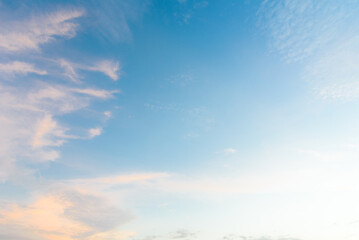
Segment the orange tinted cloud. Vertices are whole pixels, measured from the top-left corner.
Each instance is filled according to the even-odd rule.
[[[26,233],[30,239],[43,240],[96,240],[105,239],[109,236],[120,239],[131,234],[127,233],[118,232],[115,228],[120,224],[127,221],[132,217],[127,213],[109,205],[101,198],[89,195],[85,195],[77,192],[68,192],[56,195],[41,196],[32,203],[26,206],[20,206],[16,204],[9,205],[6,209],[0,211],[0,226],[7,228],[12,228],[16,227],[18,230],[17,234]],[[88,218],[83,218],[84,213]]]

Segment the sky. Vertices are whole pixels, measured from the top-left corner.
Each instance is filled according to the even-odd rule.
[[[355,0],[141,0],[55,0],[0,0],[0,239],[9,240],[352,240],[359,239],[359,122],[359,1]]]

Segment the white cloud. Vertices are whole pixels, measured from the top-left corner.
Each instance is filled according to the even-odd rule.
[[[110,91],[99,89],[72,89],[73,92],[88,95],[94,97],[105,99],[112,98],[114,94],[120,92],[116,90]]]
[[[34,67],[34,66],[35,65],[24,62],[17,61],[13,61],[13,62],[2,64],[0,62],[0,73],[11,74],[20,74],[25,75],[29,73],[33,73],[41,75],[45,75],[48,73],[44,70],[40,70]]]
[[[70,21],[84,15],[84,10],[63,10],[55,12],[44,14],[17,22],[7,22],[3,20],[0,26],[0,50],[11,51],[11,52],[27,50],[39,50],[39,46],[52,40],[57,36],[60,36],[70,38],[76,35],[77,24]]]
[[[92,128],[88,130],[89,134],[89,138],[93,138],[102,134],[102,130],[103,132],[102,128]]]
[[[89,88],[85,86],[80,88],[58,83],[58,75],[48,63],[54,62],[64,69],[63,75],[74,83],[80,83],[80,77],[77,72],[77,68],[84,69],[79,65],[55,56],[52,58],[61,60],[53,60],[39,56],[35,60],[45,69],[39,69],[32,63],[21,61],[14,61],[0,64],[0,73],[12,75],[19,84],[13,85],[13,81],[0,81],[0,181],[21,179],[26,175],[33,174],[33,169],[20,167],[18,163],[20,158],[23,164],[34,163],[38,164],[45,161],[53,161],[60,157],[59,147],[70,139],[89,139],[89,133],[91,138],[101,133],[101,128],[91,129],[88,133],[86,128],[82,130],[82,136],[71,134],[72,128],[71,124],[66,124],[66,129],[58,117],[89,107],[92,100],[113,98],[117,90],[109,90]],[[12,58],[20,53],[25,55],[24,50],[35,50],[39,51],[42,44],[52,41],[59,37],[71,38],[75,36],[78,25],[73,20],[84,15],[84,11],[76,9],[66,9],[37,15],[24,20],[11,22],[4,20],[0,22],[0,50],[3,54]],[[118,79],[119,63],[104,61],[95,66],[95,70],[85,66],[86,70],[103,72],[114,79]],[[29,73],[41,75],[47,75],[46,82],[27,77]],[[28,84],[20,84],[24,79]],[[31,60],[31,55],[25,57]]]
[[[59,62],[60,66],[64,69],[64,76],[65,76],[75,83],[79,83],[82,81],[78,80],[81,78],[80,77],[77,73],[74,66],[68,61],[67,61],[64,59],[60,59]]]
[[[105,111],[104,114],[107,120],[108,119],[112,117],[112,112],[110,111]]]
[[[77,88],[76,90],[62,85],[48,83],[38,82],[30,88],[20,85],[15,88],[8,85],[0,84],[0,113],[1,117],[0,132],[0,160],[2,161],[0,171],[0,176],[1,180],[11,179],[17,175],[17,178],[21,178],[17,171],[24,173],[31,173],[31,171],[25,170],[16,170],[17,159],[21,158],[31,162],[55,161],[60,155],[59,151],[55,149],[70,139],[78,138],[85,139],[90,138],[87,134],[83,136],[74,136],[71,132],[71,124],[65,128],[56,118],[61,115],[69,114],[89,106],[93,98],[107,99],[106,98],[112,97],[113,92],[109,91]],[[91,136],[98,134],[100,130],[91,130]]]
[[[228,155],[230,154],[234,154],[238,151],[236,149],[232,148],[226,148],[225,150],[224,148],[224,153]]]
[[[87,67],[88,70],[94,71],[98,71],[103,73],[108,76],[113,80],[115,81],[119,79],[119,76],[120,66],[119,62],[109,61],[110,60],[105,60],[99,62],[93,66],[91,67]]]
[[[166,178],[172,176],[168,173],[164,172],[148,172],[146,173],[138,173],[126,174],[120,175],[122,174],[111,176],[94,178],[86,179],[79,179],[71,180],[69,181],[70,185],[78,184],[82,186],[87,185],[103,184],[108,185],[127,184],[136,183],[142,183],[163,178]]]
[[[35,176],[41,176],[40,166],[45,162],[56,161],[61,155],[61,146],[71,139],[88,139],[100,135],[103,131],[101,126],[90,129],[79,126],[74,127],[71,121],[67,121],[67,116],[80,110],[91,108],[92,101],[113,98],[117,90],[107,90],[88,86],[83,76],[78,74],[79,70],[90,71],[99,71],[114,80],[119,80],[120,62],[108,61],[90,61],[99,63],[86,66],[74,63],[70,60],[65,60],[54,51],[42,55],[43,44],[50,43],[59,37],[70,38],[75,37],[78,26],[73,20],[84,15],[84,11],[75,9],[57,11],[38,15],[24,20],[10,22],[0,17],[0,50],[4,59],[21,59],[23,60],[0,63],[0,182],[19,183],[23,186],[31,186],[26,190],[44,185],[46,194],[42,194],[38,187],[36,193],[32,192],[35,199],[25,200],[20,204],[0,203],[0,238],[8,239],[43,240],[90,240],[121,239],[131,236],[131,232],[120,231],[118,227],[132,219],[133,215],[129,212],[120,209],[108,199],[98,192],[94,193],[76,188],[56,182],[51,184],[42,177],[42,183],[37,182]],[[100,112],[98,120],[111,117],[111,112],[96,108],[96,112]],[[4,75],[11,75],[15,81],[2,81]],[[36,80],[29,74],[47,75]],[[35,56],[28,54],[27,50],[37,51]],[[59,74],[58,69],[62,69],[64,74]],[[71,80],[66,82],[60,81],[67,78]],[[61,188],[65,185],[66,191]]]
[[[54,121],[51,115],[47,114],[46,114],[43,119],[41,119],[37,125],[35,133],[35,135],[32,142],[32,146],[36,148],[46,146],[58,146],[62,145],[64,141],[63,138],[67,138],[66,137],[65,130],[59,127],[56,121]],[[52,139],[57,137],[58,138],[62,138],[61,140],[56,139]]]
[[[120,63],[116,61],[105,60],[97,62],[96,64],[88,65],[83,64],[75,63],[62,59],[58,61],[61,67],[65,70],[64,75],[74,82],[76,83],[80,83],[80,77],[77,72],[76,70],[79,69],[79,70],[92,71],[100,72],[111,78],[111,79],[115,81],[119,79],[120,75]]]

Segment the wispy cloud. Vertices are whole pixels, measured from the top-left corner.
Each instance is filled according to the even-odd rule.
[[[47,73],[47,71],[38,69],[32,64],[31,64],[24,62],[16,61],[11,62],[2,64],[0,62],[0,73],[11,74],[18,74],[25,75],[29,73],[33,73],[41,75],[46,75]]]
[[[77,183],[82,185],[85,184],[89,183],[94,184],[106,184],[110,185],[123,184],[127,184],[139,182],[139,183],[168,177],[171,175],[168,173],[160,172],[156,172],[154,173],[139,173],[127,174],[110,176],[104,177],[85,179],[80,179],[70,180],[71,183],[75,184]]]
[[[315,94],[321,97],[329,99],[351,99],[359,97],[359,72],[358,57],[356,53],[359,48],[359,35],[357,31],[357,27],[359,20],[357,13],[359,6],[358,2],[354,1],[327,1],[321,0],[319,1],[307,0],[301,1],[287,0],[283,1],[264,1],[259,12],[265,32],[270,36],[271,49],[279,54],[285,62],[299,62],[304,64],[303,77],[313,87]]]
[[[184,73],[175,75],[169,78],[169,82],[172,84],[182,87],[184,87],[188,85],[192,82],[194,81],[195,77],[193,73],[189,72],[188,73]]]
[[[48,160],[52,161],[59,157],[59,153],[51,148],[60,146],[70,139],[77,138],[88,138],[87,134],[83,136],[75,136],[69,133],[71,129],[69,125],[65,128],[56,118],[61,115],[65,114],[69,114],[78,110],[88,107],[93,99],[107,99],[113,97],[114,91],[98,90],[84,88],[84,89],[77,88],[75,89],[56,84],[41,83],[35,84],[32,88],[22,87],[15,88],[8,85],[0,84],[0,112],[2,117],[0,127],[0,156],[4,164],[0,171],[4,177],[2,180],[6,180],[6,176],[10,177],[11,173],[8,168],[13,168],[17,158],[22,157],[29,158],[30,161],[43,161]],[[92,137],[97,132],[92,132]]]
[[[95,101],[113,100],[119,91],[107,86],[105,90],[93,81],[90,86],[86,80],[87,73],[100,72],[114,81],[119,80],[121,73],[120,62],[96,57],[79,63],[68,57],[64,58],[57,49],[48,50],[58,38],[67,39],[75,37],[79,29],[78,18],[85,16],[85,10],[76,8],[67,8],[53,11],[33,12],[27,17],[19,16],[10,21],[1,16],[0,27],[0,50],[3,59],[0,65],[0,182],[7,184],[19,183],[23,186],[27,186],[33,197],[19,204],[15,203],[0,203],[0,238],[15,240],[88,240],[123,239],[134,234],[118,229],[134,217],[131,212],[122,209],[113,200],[100,192],[104,185],[113,186],[122,182],[131,183],[150,182],[163,176],[159,174],[142,174],[125,176],[105,177],[91,180],[51,181],[41,177],[42,181],[36,181],[45,162],[58,161],[61,156],[61,146],[72,139],[90,139],[102,134],[104,121],[112,117],[112,112],[100,107],[96,108],[91,104]],[[95,110],[98,115],[97,123],[91,126],[76,126],[66,118],[81,110]],[[120,9],[126,18],[120,22],[125,24],[125,28],[119,27],[108,27],[112,30],[125,29],[125,35],[130,33],[127,23],[130,13]],[[98,5],[112,6],[117,5],[106,2]],[[97,22],[108,24],[107,20],[102,19]],[[93,182],[92,188],[86,184]],[[118,12],[111,10],[118,17]],[[11,81],[4,79],[9,76]]]
[[[197,11],[201,9],[206,8],[208,4],[208,1],[202,0],[204,1],[193,1],[181,0],[177,0],[178,4],[178,9],[174,14],[175,17],[179,19],[181,23],[188,24],[189,24],[193,16],[196,12]]]
[[[64,69],[64,75],[72,81],[76,83],[80,83],[82,81],[78,80],[81,78],[77,73],[74,67],[70,62],[65,60],[66,59],[60,59],[59,62],[60,66]]]
[[[98,98],[106,99],[114,97],[114,94],[119,92],[118,90],[114,90],[110,91],[101,89],[88,89],[90,88],[83,89],[75,88],[77,89],[72,89],[73,92],[82,94],[87,95]]]
[[[67,180],[64,184],[82,189],[87,189],[91,191],[112,193],[111,189],[118,189],[119,186],[132,185],[131,191],[146,194],[146,190],[151,192],[156,191],[171,194],[187,195],[189,197],[198,196],[205,197],[228,196],[248,194],[269,193],[317,192],[319,191],[338,192],[345,190],[355,192],[358,188],[355,186],[345,186],[358,177],[350,175],[340,181],[332,179],[329,172],[318,170],[309,171],[305,169],[283,172],[255,174],[257,173],[248,174],[239,176],[235,175],[220,176],[189,176],[172,173],[166,173],[160,172],[148,173],[122,174],[104,177]]]
[[[110,61],[106,60],[107,61],[101,61],[91,67],[87,67],[88,70],[97,71],[101,72],[108,76],[113,80],[115,81],[119,79],[119,74],[120,66],[119,62]]]
[[[102,133],[101,126],[95,128],[78,130],[76,134],[72,134],[72,124],[65,124],[59,120],[60,117],[89,107],[94,100],[106,100],[114,97],[118,90],[107,90],[94,87],[88,87],[84,78],[77,73],[78,69],[89,71],[100,71],[114,79],[118,79],[119,62],[92,60],[97,63],[89,66],[77,64],[63,58],[59,54],[49,57],[42,57],[41,47],[44,43],[48,44],[60,37],[71,38],[75,36],[78,26],[75,19],[85,15],[84,9],[68,9],[39,13],[30,17],[15,21],[7,21],[3,19],[0,24],[0,50],[7,59],[19,58],[19,52],[26,61],[12,61],[0,64],[0,72],[3,76],[0,80],[0,166],[0,181],[14,180],[18,181],[32,174],[37,169],[20,167],[18,163],[20,158],[23,163],[39,163],[49,161],[56,161],[60,156],[59,147],[71,139],[90,139]],[[44,75],[45,80],[34,79],[29,73]],[[35,59],[24,50],[36,50],[38,55]],[[59,75],[58,71],[54,70],[54,63],[56,67],[64,70],[63,75]],[[5,75],[11,76],[14,81],[3,81]],[[72,81],[57,81],[66,77]],[[23,84],[24,80],[28,83]]]
[[[75,36],[77,27],[76,23],[72,22],[73,19],[80,17],[84,15],[84,10],[73,9],[71,10],[63,10],[45,14],[40,14],[21,21],[11,22],[2,21],[0,25],[0,50],[16,52],[16,51],[29,50],[39,50],[40,45],[49,42],[57,37],[65,37],[70,38]]]
[[[51,115],[47,114],[46,114],[42,120],[38,123],[33,140],[32,145],[34,147],[53,146],[57,146],[62,145],[63,141],[64,140],[56,140],[50,139],[50,136],[59,137],[64,137],[65,135],[64,130],[58,127],[56,121],[53,120]]]
[[[282,1],[263,1],[261,8],[259,12],[262,18],[264,26],[271,39],[271,45],[275,51],[279,52],[285,61],[291,62],[305,59],[326,50],[339,37],[339,33],[342,31],[346,21],[351,17],[354,12],[349,7],[334,1],[330,2],[322,0],[318,1],[306,0],[300,2],[292,0],[286,0]],[[312,15],[314,19],[307,17]]]
[[[77,72],[78,70],[89,71],[93,71],[100,72],[111,78],[112,80],[117,81],[120,77],[120,64],[118,61],[104,60],[97,62],[93,64],[88,64],[88,65],[71,62],[67,60],[63,59],[58,60],[60,66],[64,69],[64,75],[72,81],[76,83],[81,83],[80,79],[81,77]]]
[[[132,41],[132,34],[130,26],[131,23],[135,22],[142,17],[143,13],[147,10],[147,6],[149,5],[150,1],[136,0],[124,0],[122,1],[97,1],[89,2],[89,13],[88,15],[93,17],[92,26],[97,35],[111,42],[115,42]]]

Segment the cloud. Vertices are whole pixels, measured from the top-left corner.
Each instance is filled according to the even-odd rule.
[[[193,73],[189,72],[190,73],[184,73],[175,75],[170,78],[169,77],[169,82],[172,84],[182,87],[184,87],[188,85],[189,84],[194,81],[195,77]]]
[[[10,238],[16,239],[25,234],[28,239],[51,240],[63,239],[66,240],[87,240],[108,239],[104,237],[112,235],[115,239],[121,239],[129,233],[120,232],[117,228],[132,219],[133,215],[110,204],[105,198],[76,191],[61,191],[58,193],[53,193],[39,196],[30,204],[23,206],[12,204],[6,206],[0,210],[0,234],[6,235]],[[5,229],[16,229],[15,233]]]
[[[108,119],[112,117],[112,112],[110,111],[105,111],[104,114],[107,120]]]
[[[225,150],[224,148],[224,153],[227,155],[234,154],[238,151],[237,150],[233,148],[226,148]]]
[[[23,85],[12,86],[10,82],[0,83],[0,113],[1,117],[0,132],[0,181],[23,179],[24,175],[33,174],[29,169],[20,169],[17,163],[19,158],[24,162],[39,163],[49,161],[53,161],[60,157],[60,152],[53,148],[58,148],[67,141],[71,139],[88,139],[87,133],[82,135],[75,135],[71,133],[71,125],[63,126],[62,122],[57,119],[57,117],[72,113],[90,106],[92,100],[97,99],[104,99],[112,98],[115,91],[109,91],[100,89],[80,88],[74,88],[49,81],[47,82],[29,80],[33,86]],[[91,131],[92,136],[98,132]]]
[[[108,41],[118,43],[116,42],[131,41],[132,39],[132,35],[130,27],[130,23],[138,21],[143,15],[147,8],[150,3],[149,1],[137,0],[124,0],[120,1],[96,1],[88,2],[88,15],[92,21],[91,29],[96,33],[96,35]]]
[[[171,233],[169,238],[174,239],[189,239],[194,238],[196,237],[196,233],[190,231],[185,229],[181,229],[176,231],[172,233]]]
[[[350,9],[351,3],[346,6],[338,2],[330,2],[323,0],[316,1],[310,0],[297,1],[291,0],[286,0],[277,2],[263,1],[259,14],[263,25],[271,39],[271,47],[280,54],[286,62],[300,61],[326,50],[332,44],[339,38],[338,34],[345,28],[346,21],[350,19],[355,12],[354,9]],[[310,19],[308,16],[314,16]]]
[[[21,57],[28,61],[13,61],[5,63],[0,63],[0,70],[1,76],[11,75],[14,81],[3,81],[4,76],[0,78],[0,181],[20,181],[29,177],[36,171],[37,164],[44,162],[57,160],[61,154],[59,147],[71,139],[88,139],[100,134],[101,127],[90,129],[76,129],[77,134],[73,134],[73,126],[60,120],[61,117],[89,107],[96,98],[104,100],[114,98],[114,94],[120,92],[116,90],[109,90],[94,88],[89,88],[86,84],[85,79],[77,73],[78,69],[90,71],[100,71],[108,75],[113,79],[118,79],[119,62],[93,60],[99,64],[88,66],[83,66],[61,58],[56,53],[52,56],[42,57],[41,45],[55,41],[58,37],[71,38],[75,36],[79,25],[74,21],[85,14],[83,9],[69,8],[50,12],[38,13],[22,20],[10,21],[3,19],[0,24],[0,50],[6,58],[12,59]],[[53,68],[52,63],[64,70],[63,75],[59,75]],[[39,80],[27,75],[31,73],[44,76],[45,80]],[[39,55],[35,59],[25,50],[36,50]],[[63,77],[72,80],[62,83]],[[30,163],[32,167],[24,167]],[[34,66],[41,65],[41,69]],[[36,61],[36,65],[30,61]],[[80,83],[85,86],[79,87]]]
[[[9,22],[2,20],[0,27],[0,50],[15,52],[26,50],[39,50],[40,45],[51,41],[55,39],[55,37],[65,37],[70,38],[75,37],[77,26],[78,25],[70,21],[76,18],[80,17],[84,15],[84,10],[73,9],[71,10],[62,10],[44,14],[39,14],[28,19],[24,19],[23,21]]]
[[[48,112],[54,115],[61,114],[70,113],[75,111],[86,107],[90,104],[89,100],[84,96],[80,96],[75,93],[83,91],[85,95],[95,97],[96,93],[101,98],[105,98],[109,93],[104,92],[100,91],[97,93],[97,89],[93,92],[87,93],[89,89],[73,89],[63,85],[55,84],[50,84],[41,82],[41,83],[31,89],[22,89],[24,95],[21,99],[21,106],[13,106],[16,107],[23,107],[24,109],[41,112]],[[15,92],[14,95],[21,94],[16,92]]]
[[[99,62],[93,66],[91,67],[84,67],[89,70],[94,71],[102,72],[113,80],[115,81],[119,79],[119,74],[120,66],[119,62],[109,61],[110,60],[105,60]]]
[[[120,75],[120,63],[117,61],[103,60],[98,62],[94,64],[87,64],[89,65],[71,62],[64,59],[60,59],[58,62],[60,66],[65,70],[64,75],[72,81],[76,83],[80,83],[82,82],[78,79],[82,78],[78,75],[77,70],[92,71],[100,72],[111,78],[112,80],[116,81],[119,79]]]
[[[30,88],[20,85],[16,87],[9,85],[0,84],[0,113],[1,117],[0,132],[0,152],[1,168],[0,172],[1,180],[5,180],[11,177],[21,179],[21,174],[15,169],[16,163],[18,158],[31,162],[53,161],[61,155],[55,149],[70,139],[79,138],[88,138],[88,136],[78,136],[67,133],[72,130],[70,124],[66,128],[55,118],[58,116],[71,113],[90,106],[90,101],[94,98],[100,98],[104,99],[112,95],[106,91],[90,91],[87,89],[78,89],[74,93],[73,89],[60,85],[40,82],[34,85]],[[78,91],[82,91],[87,94],[78,95]],[[24,173],[29,173],[29,171],[20,171]]]
[[[71,185],[78,185],[82,187],[89,185],[93,186],[96,185],[100,185],[103,187],[115,185],[127,184],[138,183],[146,183],[150,181],[157,180],[164,178],[166,178],[172,176],[168,173],[162,172],[156,172],[152,173],[135,173],[131,174],[117,175],[105,177],[92,178],[86,179],[76,179],[68,181]]]
[[[321,55],[309,65],[305,69],[303,77],[313,85],[314,92],[324,99],[335,99],[352,100],[359,97],[359,63],[359,57],[356,53],[359,49],[359,34],[356,36],[342,41],[327,51],[327,53]]]
[[[86,194],[84,194],[74,191],[66,194],[66,199],[70,200],[73,204],[64,211],[64,214],[71,219],[75,220],[84,224],[88,226],[97,231],[102,232],[110,230],[131,220],[134,217],[131,213],[121,210],[113,206],[109,205],[105,199],[97,196]]]
[[[102,134],[102,128],[93,128],[89,129],[89,138],[93,138]]]
[[[57,137],[62,137],[66,136],[63,129],[62,129],[57,126],[57,122],[53,120],[51,115],[47,114],[46,114],[42,120],[38,123],[35,134],[32,144],[33,147],[54,146],[58,146],[63,144],[63,140],[54,140],[50,139],[49,135],[51,135]]]
[[[359,3],[355,1],[346,1],[342,2],[321,0],[317,1],[309,0],[300,1],[288,0],[283,1],[263,1],[259,14],[264,31],[268,34],[272,51],[278,53],[285,62],[298,62],[303,63],[304,67],[302,75],[303,79],[309,83],[313,89],[316,95],[325,99],[337,99],[350,100],[359,98],[359,66],[357,52],[359,48],[359,35],[356,27],[359,23],[359,18],[357,14],[359,7]]]
[[[232,235],[227,235],[222,238],[224,240],[300,240],[299,238],[287,237],[280,237],[262,236],[258,237],[250,236],[237,235],[231,234]]]
[[[72,89],[73,92],[87,95],[98,98],[106,99],[111,98],[113,97],[114,93],[118,93],[120,91],[116,90],[108,91],[107,90],[99,89],[83,89],[75,88],[77,89]]]
[[[178,4],[178,10],[174,12],[174,16],[179,20],[180,20],[180,23],[189,24],[191,20],[196,13],[196,11],[206,8],[208,4],[208,1],[193,1],[181,0],[177,0]]]
[[[59,62],[60,66],[64,69],[64,76],[65,76],[75,83],[81,83],[80,78],[80,77],[77,73],[74,67],[70,62],[65,60],[66,59],[60,59]]]
[[[47,73],[48,72],[44,70],[40,70],[36,68],[35,68],[33,64],[31,64],[24,62],[16,61],[15,61],[8,63],[4,64],[0,64],[0,73],[11,74],[20,74],[25,75],[29,73],[33,73],[41,75],[46,75]]]
[[[103,177],[66,180],[63,184],[83,189],[87,189],[98,192],[106,192],[110,193],[112,189],[118,189],[115,187],[130,185],[132,186],[131,192],[139,191],[143,194],[147,191],[154,191],[166,193],[193,196],[202,196],[206,195],[207,197],[230,194],[230,195],[237,194],[272,193],[277,192],[318,191],[318,187],[312,183],[324,181],[330,191],[340,189],[338,183],[335,187],[331,188],[332,181],[328,178],[324,179],[319,179],[315,172],[297,171],[293,172],[266,174],[255,174],[243,176],[189,176],[163,172],[125,174]],[[343,181],[340,186],[346,185],[346,181]],[[283,182],[284,178],[288,181]]]
[[[72,121],[73,114],[81,110],[91,110],[93,101],[113,99],[118,90],[107,90],[97,87],[95,81],[88,85],[83,71],[96,71],[104,74],[115,81],[120,78],[120,63],[115,61],[92,59],[88,65],[75,63],[72,59],[64,59],[57,49],[42,48],[45,44],[49,44],[59,38],[74,38],[79,28],[76,19],[86,14],[82,9],[68,9],[34,14],[27,18],[20,17],[15,21],[9,21],[0,16],[0,50],[4,59],[19,59],[19,60],[0,63],[0,182],[7,184],[19,184],[32,194],[33,199],[20,199],[22,204],[12,203],[0,203],[0,239],[16,240],[101,240],[124,239],[134,234],[118,229],[133,218],[133,214],[118,207],[114,202],[99,191],[91,191],[90,187],[80,189],[87,184],[79,182],[73,187],[65,181],[49,181],[40,175],[44,162],[57,161],[61,155],[61,146],[72,139],[88,139],[100,135],[103,129],[100,123],[94,128],[75,126]],[[95,179],[100,182],[93,185],[102,185],[101,181],[117,181],[150,182],[156,176],[142,175],[118,178]],[[112,113],[98,106],[95,112],[100,113],[97,120],[103,124],[103,117],[110,118]],[[3,81],[7,74],[11,76],[11,81]],[[32,74],[44,75],[35,79]],[[31,191],[36,187],[36,192]]]
[[[194,232],[190,231],[186,229],[180,229],[173,232],[167,234],[161,235],[153,235],[140,238],[142,240],[161,240],[174,239],[172,240],[179,239],[184,239],[182,240],[191,239],[195,239],[197,236],[198,235]],[[136,239],[138,238],[133,238]]]

